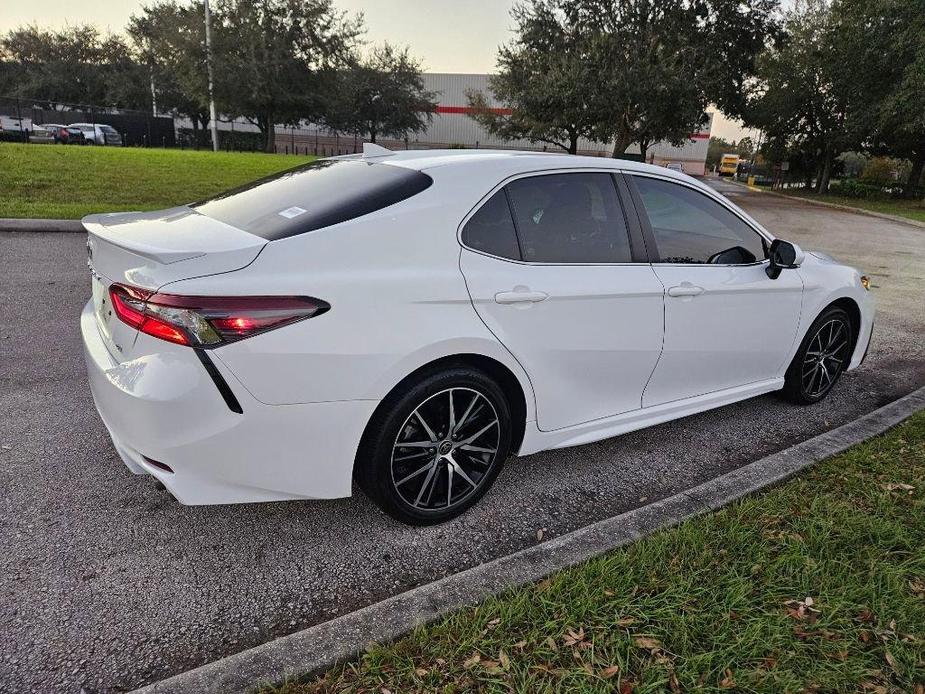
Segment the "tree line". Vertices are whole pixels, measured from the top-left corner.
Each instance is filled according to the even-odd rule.
[[[851,151],[909,160],[906,195],[913,195],[925,169],[925,0],[797,0],[785,11],[778,0],[519,0],[512,11],[514,39],[500,48],[488,93],[468,93],[472,116],[492,133],[506,139],[523,139],[575,154],[581,138],[613,144],[612,156],[624,156],[633,144],[645,155],[655,141],[681,145],[704,123],[709,104],[763,133],[760,155],[769,163],[786,162],[820,192],[826,191],[839,155]],[[274,150],[274,124],[316,123],[374,140],[379,136],[400,137],[426,129],[436,108],[436,95],[425,90],[419,62],[404,48],[364,45],[364,17],[339,12],[329,0],[213,0],[213,54],[216,106],[227,116],[245,118],[259,127],[266,150]],[[50,106],[78,102],[142,109],[156,109],[189,118],[201,134],[209,125],[202,2],[154,1],[131,19],[124,36],[105,36],[89,25],[48,32],[33,26],[10,31],[0,39],[0,94],[28,97]]]
[[[664,140],[678,146],[702,125],[708,104],[764,133],[761,155],[772,164],[786,161],[820,192],[827,192],[835,160],[847,150],[894,156],[912,161],[904,191],[914,196],[925,166],[925,0],[798,0],[784,12],[778,0],[526,0],[512,10],[516,37],[498,53],[498,72],[490,80],[490,94],[471,92],[467,96],[478,120],[491,132],[504,138],[520,138],[576,153],[580,137],[613,144],[613,157],[624,156],[630,145],[637,145],[644,159],[650,144]],[[711,152],[718,159],[720,150],[753,152],[750,139],[745,146],[714,141]],[[510,110],[492,109],[490,95],[506,105]]]
[[[214,97],[218,111],[229,118],[243,118],[258,127],[265,151],[275,151],[275,124],[294,125],[307,121],[375,141],[377,136],[400,137],[425,130],[436,108],[436,95],[424,89],[420,62],[404,49],[387,44],[366,46],[364,18],[336,10],[331,0],[215,0],[210,3]],[[203,140],[210,123],[209,112],[203,3],[160,0],[146,6],[130,19],[125,35],[103,35],[93,26],[72,26],[59,30],[45,30],[33,25],[16,29],[0,38],[0,94],[30,99],[32,103],[54,109],[69,104],[91,104],[175,114],[191,120],[195,136]]]

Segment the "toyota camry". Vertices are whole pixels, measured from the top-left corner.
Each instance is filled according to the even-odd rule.
[[[484,496],[509,456],[587,443],[774,391],[800,406],[821,402],[845,372],[861,365],[870,342],[874,309],[866,278],[854,269],[775,237],[726,198],[684,173],[628,161],[527,152],[454,150],[393,152],[369,144],[361,155],[319,160],[199,202],[157,212],[98,214],[84,218],[93,295],[80,319],[93,400],[121,458],[132,472],[156,477],[183,504],[214,504],[349,496],[354,482],[391,516],[408,523],[429,524],[455,517]]]

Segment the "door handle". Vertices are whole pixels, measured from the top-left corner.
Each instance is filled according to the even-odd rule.
[[[548,294],[540,291],[532,291],[525,287],[519,286],[512,290],[496,293],[494,298],[496,303],[501,304],[534,303],[541,302],[548,298]]]
[[[679,285],[668,288],[668,295],[672,297],[692,297],[700,295],[705,291],[703,287],[697,286],[689,282],[683,282]]]

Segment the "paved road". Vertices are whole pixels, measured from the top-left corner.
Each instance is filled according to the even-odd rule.
[[[825,405],[796,409],[770,395],[596,444],[512,460],[481,504],[456,522],[425,530],[403,527],[382,516],[362,495],[334,502],[299,502],[211,508],[180,506],[150,478],[132,476],[119,461],[94,410],[86,384],[76,319],[89,290],[81,235],[0,234],[0,655],[0,692],[117,692],[144,684],[309,625],[377,599],[537,542],[539,527],[549,538],[682,490],[765,454],[833,427],[925,384],[925,230],[753,193],[724,183],[720,187],[779,235],[861,266],[873,276],[881,307],[871,355],[862,370],[846,376]]]

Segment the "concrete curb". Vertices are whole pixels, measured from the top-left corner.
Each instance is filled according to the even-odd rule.
[[[256,687],[319,672],[356,655],[370,643],[392,640],[423,624],[509,588],[536,581],[557,570],[563,569],[627,544],[661,529],[677,524],[786,479],[821,460],[886,431],[925,407],[925,386],[854,421],[673,496],[417,588],[359,610],[136,690],[136,694],[230,693],[251,691]]]
[[[79,220],[33,219],[0,218],[0,232],[37,232],[60,233],[81,233],[86,231]]]
[[[925,222],[921,222],[897,215],[882,213],[855,207],[792,195],[785,194],[755,186],[750,186],[737,181],[732,181],[737,185],[743,186],[755,192],[759,192],[782,198],[819,206],[831,208],[900,223],[919,228],[925,229]]]

